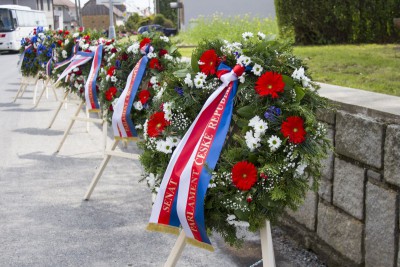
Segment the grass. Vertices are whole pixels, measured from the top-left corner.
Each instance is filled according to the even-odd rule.
[[[195,20],[191,21],[188,27],[185,31],[180,33],[177,37],[183,45],[195,45],[204,39],[208,39],[211,37],[225,39],[229,41],[238,40],[242,38],[242,33],[247,32],[252,32],[256,34],[260,31],[266,34],[278,34],[278,28],[276,20],[265,18],[260,18],[247,16],[239,17],[240,16],[223,18],[222,15],[216,14],[209,17],[200,17]]]
[[[294,48],[294,55],[301,57],[308,66],[314,80],[321,82],[355,88],[392,95],[400,96],[400,46],[392,44],[388,45],[369,44],[367,45],[340,45],[318,46],[299,46]]]

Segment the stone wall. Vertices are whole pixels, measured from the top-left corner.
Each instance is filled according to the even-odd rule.
[[[400,116],[386,113],[381,111],[342,103],[335,103],[339,104],[336,112],[323,112],[319,113],[319,119],[327,124],[329,136],[332,140],[335,148],[335,153],[331,153],[325,161],[319,191],[308,193],[304,203],[296,212],[288,210],[281,222],[284,229],[294,236],[308,248],[315,251],[327,262],[328,266],[362,266],[387,267],[400,266],[399,252],[399,204],[400,174]]]

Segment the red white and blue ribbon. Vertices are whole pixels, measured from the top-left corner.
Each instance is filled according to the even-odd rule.
[[[21,65],[25,55],[26,51],[32,47],[34,46],[31,44],[27,45],[29,46],[25,46],[24,51],[20,54],[19,59],[17,63],[17,66],[20,70]]]
[[[52,50],[52,55],[48,62],[47,61],[46,68],[46,74],[49,78],[50,77],[52,70],[53,62],[55,53],[55,49]]]
[[[57,83],[63,78],[69,74],[73,69],[82,65],[86,63],[92,59],[94,55],[94,53],[90,52],[78,52],[77,54],[73,56],[70,63],[67,68],[66,68],[58,78],[59,79],[55,82]]]
[[[57,69],[68,64],[72,61],[73,56],[77,54],[79,49],[79,45],[77,42],[77,44],[73,46],[72,51],[72,53],[70,57],[60,62],[55,63],[55,65],[54,69]]]
[[[96,82],[101,63],[102,55],[103,45],[100,45],[96,47],[96,48],[93,59],[91,69],[87,78],[87,80],[85,84],[85,97],[87,109],[90,111],[98,111],[100,107],[99,108],[99,103],[97,95],[96,84]]]
[[[146,45],[140,50],[144,55],[137,63],[134,68],[129,75],[127,80],[126,85],[117,102],[113,107],[112,126],[114,134],[114,139],[133,139],[137,138],[137,132],[133,121],[131,117],[131,111],[133,104],[134,100],[141,82],[146,70],[147,64],[149,60],[147,54],[153,51],[153,47]]]
[[[153,207],[148,229],[172,233],[178,233],[180,224],[185,232],[187,242],[196,246],[214,251],[206,232],[204,216],[204,199],[211,176],[211,172],[215,167],[224,144],[232,116],[233,108],[233,102],[237,89],[237,78],[244,72],[245,68],[239,65],[235,66],[233,70],[221,62],[218,68],[217,74],[223,84],[211,95],[175,150],[166,170],[155,202]]]

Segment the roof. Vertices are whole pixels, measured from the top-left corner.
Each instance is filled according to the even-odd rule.
[[[107,15],[109,14],[109,11],[108,4],[101,5],[97,5],[95,0],[90,0],[83,6],[82,11],[82,15],[85,16]],[[124,5],[116,5],[114,6],[113,7],[113,12],[116,16],[121,17],[123,16],[123,12],[127,9]]]
[[[53,0],[53,6],[66,6],[74,8],[75,6],[75,4],[70,0]]]

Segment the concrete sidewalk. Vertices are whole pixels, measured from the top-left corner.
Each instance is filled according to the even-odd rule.
[[[167,258],[177,236],[145,231],[151,209],[151,195],[145,184],[138,182],[141,177],[141,169],[138,161],[119,158],[112,158],[97,186],[90,201],[83,201],[83,197],[102,158],[101,142],[102,134],[100,127],[92,126],[90,132],[86,133],[86,123],[76,122],[59,154],[54,153],[70,118],[77,106],[69,104],[68,109],[62,109],[52,129],[46,128],[58,105],[51,94],[34,109],[32,102],[33,88],[29,87],[27,92],[22,99],[12,102],[19,86],[19,75],[15,67],[19,55],[0,55],[0,78],[3,82],[0,86],[0,148],[2,152],[0,156],[0,266],[162,266]],[[227,247],[218,236],[211,237],[216,251],[212,253],[187,245],[177,266],[249,266],[261,258],[259,239],[255,234],[240,251]],[[286,251],[277,250],[276,255],[278,267],[289,266],[318,266],[294,264],[291,258],[285,257]],[[137,147],[132,145],[125,150],[132,153],[138,153]]]

